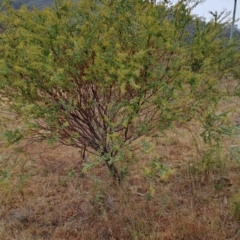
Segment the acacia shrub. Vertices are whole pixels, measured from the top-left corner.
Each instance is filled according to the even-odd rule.
[[[226,47],[226,42],[220,36],[221,24],[211,22],[203,28],[198,27],[200,22],[191,15],[191,9],[183,0],[171,6],[166,1],[156,4],[138,0],[120,1],[94,0],[90,1],[84,0],[76,2],[65,0],[56,0],[54,7],[41,10],[22,7],[17,11],[6,5],[2,8],[0,22],[5,25],[0,34],[0,93],[4,103],[9,105],[9,110],[19,115],[25,124],[15,130],[7,130],[6,136],[11,143],[27,138],[38,140],[58,141],[63,144],[81,149],[83,158],[86,151],[98,156],[95,161],[85,167],[85,169],[105,162],[115,178],[121,179],[114,162],[124,161],[126,150],[131,151],[131,143],[143,135],[151,136],[158,131],[163,131],[177,123],[185,123],[196,118],[203,126],[205,139],[212,135],[208,132],[218,132],[214,124],[218,118],[215,114],[217,104],[223,94],[219,87],[220,79],[232,71],[232,63],[237,64],[232,46]],[[186,30],[189,24],[196,24],[196,32],[191,35],[190,41],[185,41],[190,33]]]

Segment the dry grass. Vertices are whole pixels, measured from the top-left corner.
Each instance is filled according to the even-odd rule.
[[[136,151],[136,158],[128,161],[119,167],[127,167],[121,187],[114,184],[104,164],[83,175],[78,168],[72,171],[79,161],[80,154],[74,149],[63,147],[53,147],[42,144],[34,144],[28,147],[23,151],[10,156],[10,150],[2,148],[0,167],[0,239],[7,240],[38,240],[49,239],[53,240],[96,239],[123,239],[186,240],[195,239],[218,240],[227,239],[235,240],[240,239],[240,210],[236,206],[240,201],[239,197],[240,173],[239,157],[236,152],[233,158],[227,152],[228,148],[239,146],[240,139],[231,137],[225,139],[224,144],[226,151],[215,153],[209,158],[204,158],[204,154],[198,151],[193,137],[190,132],[183,127],[179,127],[175,132],[169,131],[165,137],[161,136],[152,141],[154,148],[150,153],[145,154],[140,150]],[[238,101],[234,98],[221,103],[221,109],[238,106]],[[231,124],[234,125],[240,115],[240,110],[231,116]],[[190,128],[194,134],[197,127],[192,124]],[[199,147],[204,145],[199,139],[195,138]],[[155,166],[152,162],[155,157]]]

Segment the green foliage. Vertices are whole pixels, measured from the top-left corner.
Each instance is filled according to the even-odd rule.
[[[240,147],[238,146],[233,146],[228,150],[230,150],[231,158],[232,160],[238,164],[240,164]]]
[[[168,166],[164,164],[159,160],[155,157],[151,162],[147,168],[145,170],[145,174],[149,179],[158,177],[160,181],[165,182],[167,182],[172,175],[174,174],[174,170],[172,169]]]
[[[230,207],[235,218],[239,221],[240,221],[240,194],[238,191],[232,198],[231,202]]]
[[[75,173],[73,169],[72,171],[68,172],[68,174],[62,179],[60,179],[60,185],[64,187],[68,186],[67,185],[67,182],[73,178]]]
[[[11,154],[6,152],[2,149],[0,157],[0,194],[5,197],[4,203],[8,204],[8,202],[14,201],[13,199],[16,194],[17,193],[19,193],[23,198],[24,196],[24,192],[23,190],[25,185],[29,179],[32,172],[28,171],[28,166],[32,164],[31,159],[27,158],[27,156],[22,157],[21,155],[24,154],[24,153],[21,148],[15,148],[17,149],[12,149]]]
[[[207,147],[209,148],[203,150],[203,151],[199,152],[199,157],[198,155],[199,160],[189,165],[189,175],[197,177],[197,176],[201,176],[207,179],[212,175],[216,174],[220,174],[222,175],[226,174],[228,167],[226,163],[226,153],[223,147],[219,146],[211,146],[211,145]]]
[[[0,15],[0,21],[3,27],[0,36],[0,95],[2,104],[8,105],[10,110],[21,116],[24,123],[23,132],[12,131],[7,133],[12,144],[26,135],[41,140],[57,141],[66,145],[81,148],[85,157],[85,151],[93,153],[106,163],[115,178],[120,178],[114,163],[118,161],[124,161],[124,149],[130,150],[131,143],[142,136],[155,134],[158,130],[163,131],[180,123],[186,123],[193,119],[199,121],[205,131],[203,136],[214,137],[213,132],[218,131],[215,115],[216,106],[224,93],[220,87],[221,79],[234,73],[239,62],[236,53],[234,44],[228,47],[227,41],[219,37],[223,25],[213,21],[199,28],[199,20],[192,17],[190,9],[183,0],[171,7],[166,1],[156,5],[146,1],[132,0],[126,1],[84,0],[76,2],[65,0],[56,0],[54,7],[41,10],[22,7],[18,11],[6,6]],[[196,32],[189,37],[190,33],[186,30],[189,24],[195,24]]]
[[[5,140],[9,143],[7,144],[12,144],[17,142],[22,139],[23,136],[18,129],[14,130],[6,130],[5,134],[4,138],[5,136]]]

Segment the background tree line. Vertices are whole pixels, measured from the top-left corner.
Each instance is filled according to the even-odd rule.
[[[12,6],[14,9],[18,9],[23,5],[25,5],[31,8],[34,7],[38,7],[36,8],[42,9],[46,7],[50,7],[54,4],[54,0],[43,0],[45,1],[39,0],[13,0],[12,2]],[[225,26],[223,35],[221,36],[225,37],[229,37],[231,32],[231,25],[230,24],[226,26]],[[234,27],[233,36],[234,37],[239,39],[240,37],[240,31],[237,25]],[[194,24],[192,23],[190,23],[188,27],[188,29],[190,32],[194,32],[196,30]],[[202,18],[198,20],[200,21],[202,26],[206,25],[207,23]],[[0,0],[0,5],[3,1],[4,0]]]

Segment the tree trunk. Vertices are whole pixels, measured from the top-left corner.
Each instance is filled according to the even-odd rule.
[[[111,163],[107,160],[105,161],[115,181],[116,179],[120,185],[121,179],[121,178],[119,174],[117,169],[113,163]]]

